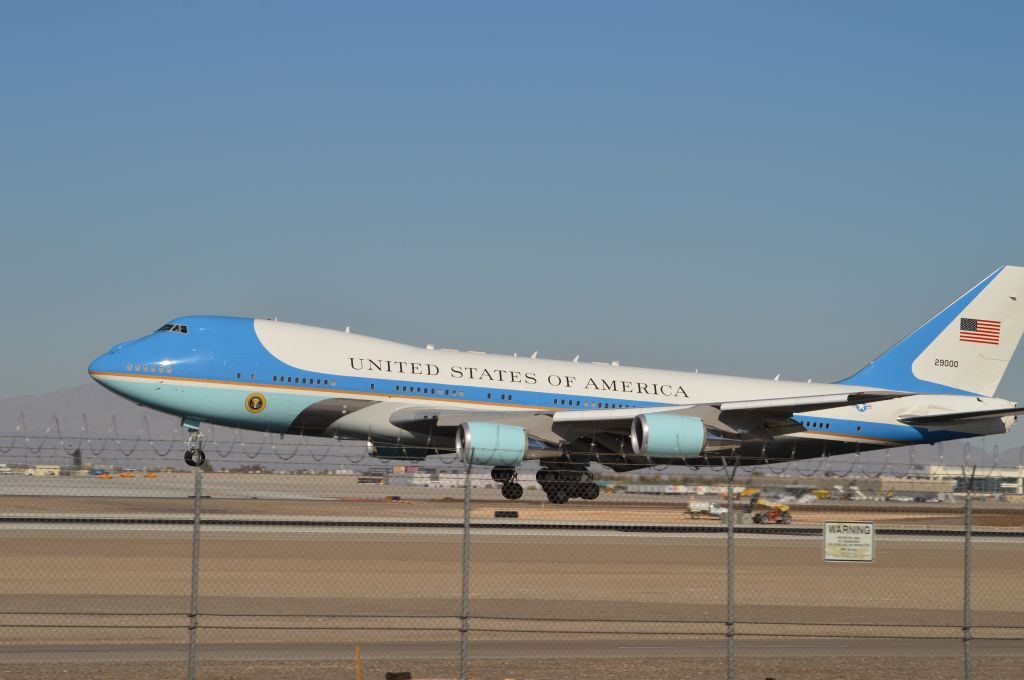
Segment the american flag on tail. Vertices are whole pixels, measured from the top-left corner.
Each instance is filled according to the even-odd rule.
[[[1000,339],[1001,321],[985,320],[961,317],[960,322],[960,341],[977,343],[998,345]]]

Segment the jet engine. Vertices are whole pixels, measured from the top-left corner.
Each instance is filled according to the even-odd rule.
[[[634,418],[631,429],[631,443],[634,454],[657,458],[683,458],[697,456],[709,451],[733,448],[738,445],[737,441],[720,437],[709,433],[702,420],[697,417],[658,413],[640,415]]]
[[[517,426],[485,422],[466,422],[459,426],[455,439],[456,452],[464,462],[495,466],[518,466],[523,460],[530,445],[525,429]]]

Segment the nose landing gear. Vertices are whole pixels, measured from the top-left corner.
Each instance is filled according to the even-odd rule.
[[[511,467],[494,467],[491,471],[491,476],[494,481],[502,483],[501,493],[504,498],[510,500],[519,500],[523,495],[523,488],[517,481],[517,473],[515,468]]]
[[[202,434],[197,427],[192,427],[186,422],[185,424],[188,434],[186,442],[186,451],[184,456],[184,460],[187,465],[191,467],[202,467],[206,462],[206,456],[201,446]]]

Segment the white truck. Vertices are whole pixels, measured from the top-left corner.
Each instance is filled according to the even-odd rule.
[[[689,501],[688,508],[692,519],[709,518],[718,519],[725,515],[729,510],[717,503],[706,501]]]

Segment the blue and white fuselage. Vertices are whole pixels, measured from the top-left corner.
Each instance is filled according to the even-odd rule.
[[[500,467],[531,457],[577,465],[588,460],[624,470],[651,464],[719,462],[723,448],[737,452],[744,460],[806,457],[1002,433],[1014,424],[1016,404],[992,396],[1024,328],[1024,268],[1001,268],[855,376],[839,383],[814,383],[759,379],[415,347],[347,332],[269,320],[215,316],[180,316],[146,337],[117,345],[90,364],[89,374],[103,386],[135,402],[182,418],[191,427],[209,423],[275,433],[295,433],[369,441],[385,454],[394,450],[401,457],[453,449],[463,423],[490,423],[522,431],[530,449],[547,453],[495,458]],[[964,341],[963,319],[999,320],[994,342]],[[691,441],[687,423],[665,417],[703,423],[704,439],[699,451]],[[677,444],[650,444],[663,435]]]

